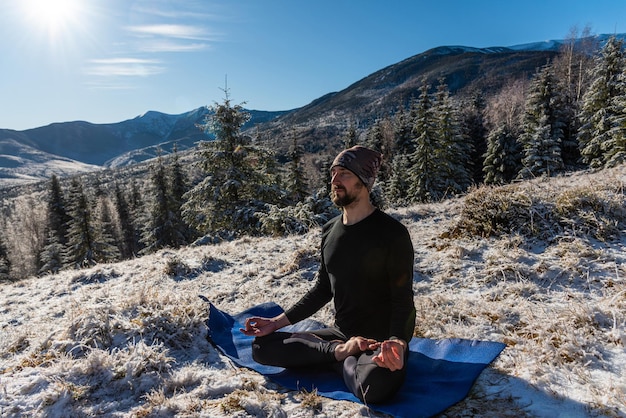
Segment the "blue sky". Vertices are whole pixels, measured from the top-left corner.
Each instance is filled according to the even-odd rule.
[[[59,122],[83,120],[95,123],[110,123],[130,119],[149,110],[178,114],[223,100],[226,79],[232,102],[260,110],[286,110],[300,107],[327,93],[340,90],[380,69],[437,46],[460,45],[477,47],[508,46],[567,37],[572,28],[590,28],[593,34],[626,33],[626,0],[430,0],[308,0],[0,0],[0,49],[2,56],[0,83],[0,128],[21,130]]]

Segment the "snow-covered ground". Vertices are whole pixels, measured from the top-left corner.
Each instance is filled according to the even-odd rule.
[[[206,341],[207,306],[197,295],[204,295],[220,308],[235,313],[264,301],[275,301],[288,308],[311,286],[317,268],[320,233],[318,228],[305,235],[274,238],[244,238],[231,242],[170,250],[124,262],[0,284],[0,416],[59,417],[109,416],[114,417],[204,416],[321,417],[384,416],[358,404],[321,398],[314,392],[288,392],[254,372],[236,368]],[[508,346],[494,363],[484,371],[465,400],[443,413],[441,417],[626,417],[626,230],[611,239],[599,240],[575,225],[570,233],[538,240],[516,234],[487,238],[450,233],[458,223],[466,206],[465,198],[389,211],[409,227],[415,247],[415,303],[418,315],[417,336],[433,338],[453,337],[504,341]],[[610,171],[522,183],[516,192],[548,200],[595,190],[625,201],[626,166]],[[326,306],[315,318],[330,323],[332,310]]]

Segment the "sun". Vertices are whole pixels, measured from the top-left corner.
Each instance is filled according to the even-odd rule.
[[[80,0],[23,0],[22,4],[25,16],[29,24],[33,30],[42,31],[46,32],[50,37],[56,37],[67,31],[78,22],[80,11]]]

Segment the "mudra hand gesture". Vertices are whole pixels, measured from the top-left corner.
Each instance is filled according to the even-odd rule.
[[[407,348],[405,342],[401,340],[395,340],[386,340],[380,343],[380,353],[373,357],[372,360],[380,367],[388,368],[392,371],[401,370],[404,366],[404,353]]]
[[[240,330],[244,335],[258,337],[267,335],[281,328],[291,324],[284,313],[272,318],[256,317],[251,317],[247,318],[244,324],[244,328],[240,328]]]

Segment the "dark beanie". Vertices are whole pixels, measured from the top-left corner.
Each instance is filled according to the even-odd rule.
[[[331,165],[331,169],[336,166],[340,166],[354,172],[370,191],[373,187],[377,174],[382,162],[382,154],[378,152],[356,144],[353,148],[346,149],[339,153]]]

